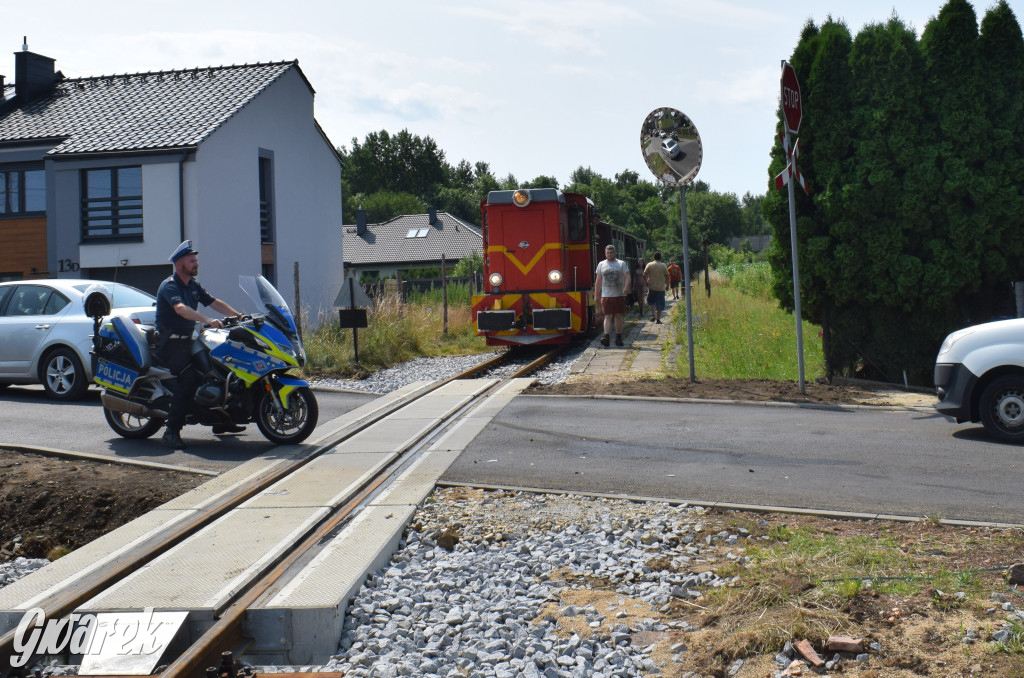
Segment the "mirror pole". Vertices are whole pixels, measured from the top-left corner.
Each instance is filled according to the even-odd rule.
[[[680,184],[681,222],[684,268],[683,277],[686,312],[687,337],[689,369],[689,379],[691,383],[696,383],[695,372],[692,315],[689,256],[687,215],[686,206],[686,184]]]

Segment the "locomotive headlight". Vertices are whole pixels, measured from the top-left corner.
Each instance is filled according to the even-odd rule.
[[[549,283],[553,284],[557,284],[561,283],[562,279],[562,271],[555,269],[557,270],[551,270],[548,274],[548,279]]]
[[[524,207],[528,205],[531,200],[529,192],[523,189],[518,189],[513,194],[512,199],[515,205],[519,207]]]
[[[488,280],[492,287],[498,287],[503,283],[503,278],[500,273],[494,272],[489,276]]]

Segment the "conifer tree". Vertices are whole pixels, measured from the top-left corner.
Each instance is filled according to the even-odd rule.
[[[1013,315],[1009,282],[1024,280],[1024,38],[1017,18],[1004,0],[1000,0],[982,19],[978,43],[979,70],[982,78],[981,89],[982,105],[990,126],[989,138],[984,148],[984,173],[990,183],[981,208],[983,227],[979,235],[984,249],[982,285],[974,305],[983,307],[991,316]]]

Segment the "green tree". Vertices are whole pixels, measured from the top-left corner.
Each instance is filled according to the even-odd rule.
[[[343,172],[352,192],[369,194],[380,190],[410,193],[419,197],[435,190],[435,186],[444,185],[448,173],[444,154],[431,137],[419,137],[404,129],[397,134],[391,135],[385,130],[368,134],[362,144],[356,138],[352,138],[352,150],[349,154],[343,150]]]
[[[766,222],[762,213],[762,207],[765,197],[763,194],[754,196],[748,190],[740,200],[744,224],[743,231],[744,235],[768,235],[771,231],[770,225]]]
[[[480,253],[476,252],[472,252],[470,256],[460,259],[452,269],[451,275],[455,277],[467,277],[477,273],[482,274],[483,268],[483,259]]]
[[[689,230],[690,246],[696,248],[703,239],[708,238],[713,242],[727,243],[729,239],[743,234],[743,215],[736,194],[711,192],[687,193],[687,219]]]
[[[479,225],[480,219],[480,211],[479,200],[472,189],[452,187],[444,187],[439,190],[433,203],[438,210],[447,212],[469,223]]]
[[[539,175],[531,181],[525,183],[521,188],[551,188],[558,189],[558,180],[552,176]]]
[[[916,206],[920,197],[922,151],[931,147],[923,106],[924,67],[914,32],[895,16],[886,23],[866,26],[856,38],[851,55],[852,78],[851,93],[853,115],[851,126],[854,147],[845,167],[843,193],[832,209],[839,214],[832,227],[836,244],[831,258],[836,274],[832,283],[835,327],[841,335],[830,356],[850,373],[863,368],[876,377],[900,381],[900,371],[920,363],[909,358],[921,350],[908,330],[919,327],[911,318],[921,304],[922,278],[926,270],[921,245],[931,225],[920,217]]]
[[[415,196],[404,192],[379,191],[369,195],[354,195],[356,202],[366,211],[368,223],[380,223],[401,215],[422,214],[427,211],[427,206]]]
[[[989,275],[983,278],[978,300],[972,303],[972,307],[983,307],[992,315],[1012,315],[1014,310],[1009,295],[1009,281],[1024,280],[1024,191],[1024,40],[1019,22],[1005,0],[1001,0],[987,12],[981,23],[978,45],[979,70],[983,78],[981,85],[982,106],[990,125],[990,137],[984,150],[984,172],[989,182],[981,209],[984,226],[979,235],[984,252],[983,270]]]

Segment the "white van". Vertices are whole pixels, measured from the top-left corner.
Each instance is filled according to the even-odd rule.
[[[940,413],[952,417],[958,422],[981,422],[992,437],[1004,442],[1024,443],[1024,317],[981,324],[953,332],[946,337],[939,350],[934,371],[934,379],[939,401],[937,409]]]

